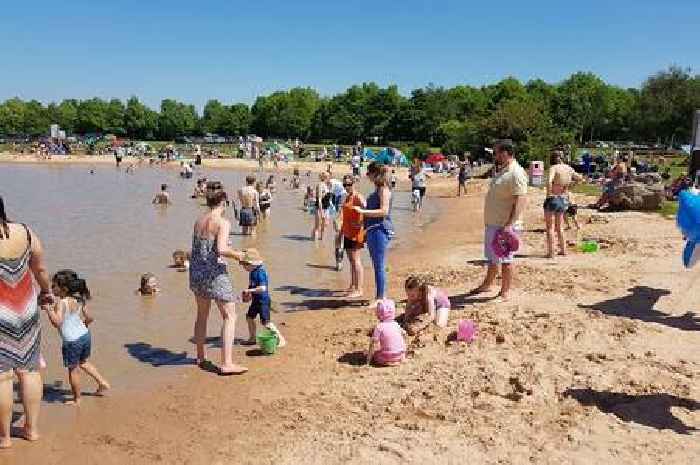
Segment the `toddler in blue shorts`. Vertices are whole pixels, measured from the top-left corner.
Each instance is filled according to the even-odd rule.
[[[242,301],[251,303],[246,316],[249,332],[248,344],[256,344],[256,323],[255,319],[259,316],[262,325],[268,329],[276,333],[279,340],[278,347],[283,347],[287,343],[277,328],[271,321],[270,313],[271,301],[269,290],[268,276],[261,256],[256,249],[246,249],[240,262],[244,269],[249,272],[249,284],[248,289],[242,292]]]

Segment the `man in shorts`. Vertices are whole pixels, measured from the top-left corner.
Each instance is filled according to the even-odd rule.
[[[255,231],[257,223],[257,218],[259,210],[259,198],[258,193],[254,186],[257,178],[253,175],[248,175],[246,178],[246,185],[239,190],[238,195],[240,204],[239,221],[239,225],[241,226],[243,235],[255,235]]]
[[[503,229],[519,234],[522,229],[521,222],[523,212],[525,208],[528,185],[528,177],[525,171],[514,158],[514,148],[511,140],[498,140],[494,146],[494,156],[497,168],[491,181],[485,201],[485,239],[484,250],[488,265],[487,273],[482,284],[470,292],[470,296],[489,291],[494,283],[500,266],[502,270],[502,284],[498,297],[504,301],[508,300],[514,272],[514,257],[512,253],[504,257],[498,257],[493,248],[493,240],[497,233]]]

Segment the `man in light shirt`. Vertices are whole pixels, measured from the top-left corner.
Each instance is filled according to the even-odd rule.
[[[514,148],[511,140],[499,140],[494,145],[494,156],[497,167],[485,200],[485,237],[484,250],[488,265],[487,273],[482,284],[469,294],[474,295],[489,291],[494,283],[500,266],[502,270],[502,284],[498,297],[504,301],[508,301],[514,272],[514,258],[513,254],[503,257],[497,256],[492,246],[495,234],[504,228],[518,235],[522,230],[521,218],[526,204],[526,196],[528,188],[528,177],[525,171],[514,158]]]

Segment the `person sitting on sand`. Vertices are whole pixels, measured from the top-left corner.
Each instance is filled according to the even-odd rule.
[[[182,250],[177,250],[172,253],[173,263],[171,267],[181,272],[187,271],[189,268],[189,253]]]
[[[102,376],[94,365],[88,362],[91,352],[91,336],[88,327],[94,320],[88,313],[86,303],[90,296],[85,280],[79,278],[73,270],[61,270],[52,277],[52,291],[58,298],[53,307],[44,307],[51,322],[58,330],[63,341],[62,350],[64,366],[68,369],[73,400],[68,402],[79,406],[81,395],[79,374],[78,367],[95,380],[98,386],[95,395],[101,395],[110,388],[109,383]]]
[[[602,195],[596,203],[591,206],[594,208],[601,209],[608,205],[609,202],[616,189],[624,183],[628,175],[627,157],[623,155],[616,163],[610,171],[608,175],[610,180],[604,186]]]
[[[249,274],[249,287],[241,293],[243,302],[251,301],[246,317],[249,331],[249,344],[255,344],[256,340],[256,324],[255,319],[258,315],[263,326],[272,331],[278,336],[279,343],[277,347],[282,347],[287,344],[284,338],[277,328],[271,321],[270,315],[271,305],[268,277],[262,258],[256,249],[246,249],[240,263]]]
[[[259,211],[259,196],[257,191],[254,186],[256,181],[255,175],[248,175],[246,178],[246,185],[239,190],[238,195],[240,203],[239,224],[241,226],[243,235],[254,235],[257,222],[257,214]]]
[[[167,205],[172,204],[169,193],[167,191],[168,187],[167,184],[161,184],[161,191],[157,194],[155,196],[152,203],[158,205]]]
[[[405,359],[406,347],[404,336],[405,332],[398,324],[395,320],[395,304],[393,300],[387,299],[382,299],[377,302],[376,315],[379,321],[372,334],[367,354],[367,364],[369,365],[373,363],[378,366],[394,366],[399,364]]]
[[[553,258],[554,254],[553,240],[555,229],[558,238],[559,248],[559,255],[566,256],[566,243],[562,225],[568,208],[570,203],[569,200],[568,189],[570,185],[583,180],[583,177],[577,173],[568,165],[563,162],[563,154],[558,151],[554,151],[550,158],[550,166],[546,188],[546,198],[543,205],[546,229],[547,249],[547,258]]]
[[[416,276],[410,276],[405,282],[405,289],[407,297],[407,303],[405,312],[403,316],[403,324],[409,334],[416,334],[429,326],[431,322],[440,327],[446,327],[448,322],[449,313],[451,306],[449,298],[444,290],[428,284]]]
[[[160,292],[157,279],[154,274],[150,273],[144,273],[140,279],[140,286],[136,292],[143,296],[154,296]]]

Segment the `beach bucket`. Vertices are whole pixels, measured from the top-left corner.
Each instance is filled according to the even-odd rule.
[[[599,249],[599,245],[597,241],[593,240],[586,240],[581,243],[579,248],[581,252],[588,253],[594,253],[598,251]]]
[[[476,324],[473,320],[459,320],[458,324],[457,337],[458,341],[466,342],[470,343],[473,342],[477,335],[478,331]]]
[[[494,236],[491,246],[496,256],[500,258],[508,257],[509,255],[518,251],[520,247],[520,242],[518,237],[514,232],[504,229],[500,229]]]
[[[277,349],[279,343],[279,339],[276,333],[268,329],[266,329],[257,335],[257,342],[260,347],[264,353],[270,355],[275,353]]]

